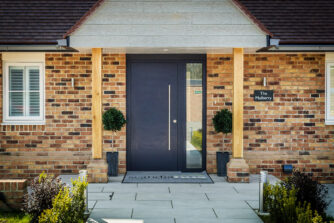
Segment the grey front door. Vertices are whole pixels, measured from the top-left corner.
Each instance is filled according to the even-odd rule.
[[[178,63],[166,62],[161,63],[157,62],[133,62],[127,61],[131,64],[128,64],[128,103],[129,109],[128,120],[131,124],[128,142],[128,160],[130,164],[127,170],[146,171],[173,171],[178,170],[178,150],[177,146],[178,130],[177,126],[178,104],[177,100],[178,82]]]

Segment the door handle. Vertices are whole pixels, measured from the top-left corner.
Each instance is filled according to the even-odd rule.
[[[170,139],[170,134],[171,136],[170,132],[171,128],[170,127],[171,117],[170,119],[171,115],[170,117],[171,113],[170,115],[171,107],[171,86],[169,83],[168,88],[168,148],[169,152],[171,150]]]

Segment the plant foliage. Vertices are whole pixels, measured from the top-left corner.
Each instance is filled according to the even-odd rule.
[[[115,108],[110,108],[110,109],[106,111],[103,115],[103,121],[104,129],[107,130],[116,131],[120,131],[122,127],[126,124],[126,121],[124,116],[122,113],[122,112]]]
[[[68,187],[65,187],[61,190],[59,192],[52,202],[52,208],[45,210],[44,211],[39,218],[40,223],[84,223],[84,214],[86,205],[85,202],[85,190],[88,184],[85,180],[78,179],[76,180],[72,180],[72,187],[71,191]]]
[[[29,215],[24,213],[24,212],[13,211],[11,212],[4,212],[0,211],[0,223],[30,223],[31,220]]]
[[[265,184],[264,189],[264,210],[270,212],[270,222],[275,223],[323,223],[325,222],[315,209],[314,212],[311,208],[311,203],[307,202],[299,202],[297,198],[298,190],[293,185],[289,188],[286,187],[284,181],[275,185]]]
[[[200,129],[201,130],[193,131],[193,134],[191,138],[191,143],[196,149],[201,150],[202,150],[202,130]]]
[[[297,223],[322,223],[324,222],[322,218],[317,212],[318,211],[312,211],[310,202],[306,207],[306,202],[305,202],[303,207],[297,207],[296,209],[297,219]]]
[[[31,191],[30,197],[27,193],[24,198],[24,211],[31,216],[31,222],[37,222],[40,215],[44,210],[52,207],[52,200],[59,192],[64,186],[61,182],[61,180],[52,175],[48,175],[43,172],[31,182]]]
[[[221,133],[227,134],[232,132],[232,114],[229,110],[225,109],[222,109],[222,110],[216,113],[212,120],[213,120],[213,124],[216,132],[218,133],[223,132]]]
[[[282,184],[278,184],[274,185],[266,184],[264,188],[264,210],[268,211],[270,214],[271,221],[277,223],[295,223],[297,219],[296,210],[297,201],[296,194],[296,189],[292,188],[291,190],[287,190]]]
[[[312,210],[316,210],[319,214],[323,216],[325,215],[325,211],[328,206],[330,202],[327,201],[328,191],[327,187],[315,181],[309,176],[299,171],[295,170],[292,175],[293,176],[288,177],[285,181],[283,181],[284,186],[288,189],[294,188],[298,189],[296,196],[297,196],[297,201],[302,203],[307,202],[309,202]]]

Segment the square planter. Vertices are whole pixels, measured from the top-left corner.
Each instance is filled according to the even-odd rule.
[[[220,176],[227,176],[227,164],[229,161],[229,152],[216,152],[217,169],[217,175]]]
[[[118,152],[107,152],[107,156],[108,170],[108,176],[118,176]]]

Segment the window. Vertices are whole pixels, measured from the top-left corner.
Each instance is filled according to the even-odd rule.
[[[334,125],[334,63],[329,63],[327,64],[326,75],[326,124],[333,125]]]
[[[202,120],[203,85],[202,81],[203,77],[203,68],[202,63],[186,63],[186,111],[187,109],[186,118],[187,122],[186,123],[186,167],[190,169],[197,168],[199,169],[202,168],[202,131],[203,127]]]
[[[6,63],[4,73],[4,104],[3,108],[4,118],[3,122],[11,124],[41,124],[44,120],[44,77],[41,63]]]

